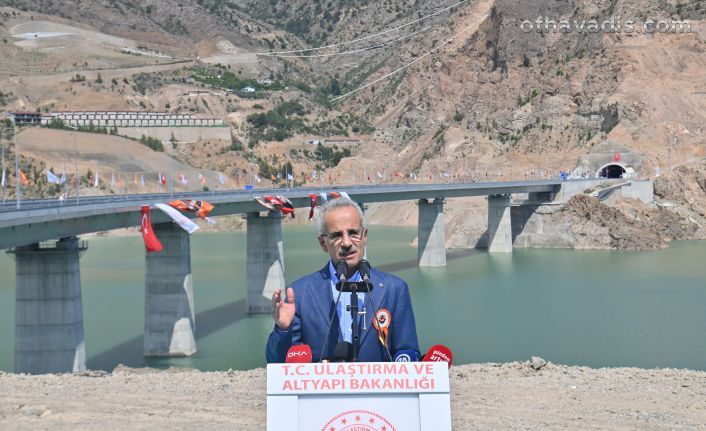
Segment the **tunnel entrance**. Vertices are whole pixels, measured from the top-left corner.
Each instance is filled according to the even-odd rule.
[[[602,178],[622,178],[626,172],[625,168],[619,165],[615,164],[606,165],[606,166],[599,170],[598,176]]]

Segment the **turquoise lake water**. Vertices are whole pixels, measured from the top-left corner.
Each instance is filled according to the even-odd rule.
[[[422,351],[439,342],[452,348],[455,363],[526,361],[534,354],[556,363],[597,367],[634,366],[647,368],[670,367],[706,370],[706,242],[675,242],[665,250],[644,252],[519,249],[508,255],[492,255],[480,250],[450,250],[447,268],[421,269],[416,266],[416,250],[410,246],[416,235],[416,228],[371,226],[367,256],[373,265],[404,278],[410,286]],[[273,325],[270,315],[247,315],[245,303],[245,233],[196,234],[192,236],[192,261],[198,352],[189,358],[146,359],[141,355],[144,318],[144,246],[137,230],[133,236],[114,238],[89,238],[89,249],[81,259],[82,294],[88,368],[111,370],[118,363],[134,366],[186,366],[204,370],[247,369],[264,366],[264,343]],[[283,226],[285,269],[288,282],[321,268],[328,258],[318,247],[311,226]],[[12,371],[14,358],[14,262],[6,253],[0,254],[0,370]]]

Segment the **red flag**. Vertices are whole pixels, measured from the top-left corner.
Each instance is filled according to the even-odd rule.
[[[208,215],[214,208],[215,206],[205,201],[195,200],[176,200],[168,203],[172,207],[182,211],[195,212],[198,217],[204,220]]]
[[[279,210],[283,215],[291,214],[293,219],[295,217],[294,212],[294,208],[292,204],[288,199],[283,196],[276,196],[278,197],[270,196],[264,196],[265,201],[273,205],[275,209]]]
[[[197,212],[197,216],[202,219],[206,219],[206,218],[210,212],[214,209],[214,205],[211,204],[205,201],[200,201],[200,208]]]
[[[26,176],[24,172],[20,169],[19,171],[19,175],[20,183],[23,185],[28,185],[29,183],[29,181]]]
[[[143,205],[141,208],[141,230],[146,249],[149,252],[158,252],[164,250],[162,245],[156,236],[152,228],[151,224],[150,209],[148,205]]]
[[[283,215],[290,214],[292,218],[295,218],[295,209],[292,202],[287,198],[284,196],[278,195],[276,198],[282,202],[283,206],[280,211],[281,211]]]
[[[309,194],[310,202],[310,210],[308,219],[310,220],[313,218],[314,214],[314,208],[316,207],[317,201],[317,194],[313,193],[314,194]]]

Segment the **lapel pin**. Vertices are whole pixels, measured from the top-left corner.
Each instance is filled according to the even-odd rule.
[[[379,283],[379,287],[382,288],[386,287],[384,286],[383,283]]]

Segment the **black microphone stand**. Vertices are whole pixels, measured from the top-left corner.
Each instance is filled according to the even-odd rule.
[[[349,311],[352,319],[352,352],[350,360],[352,362],[357,362],[360,345],[360,336],[358,326],[359,309],[358,302],[358,293],[361,289],[366,288],[368,293],[372,290],[372,286],[368,283],[364,281],[358,282],[339,282],[335,288],[340,292],[347,292],[351,293],[351,305],[347,306],[347,311]]]
[[[352,318],[352,349],[351,362],[357,362],[358,358],[358,354],[360,345],[360,336],[358,330],[358,312],[359,308],[358,306],[357,283],[350,283],[353,285],[351,291],[351,304],[348,308],[350,309],[350,313]]]

